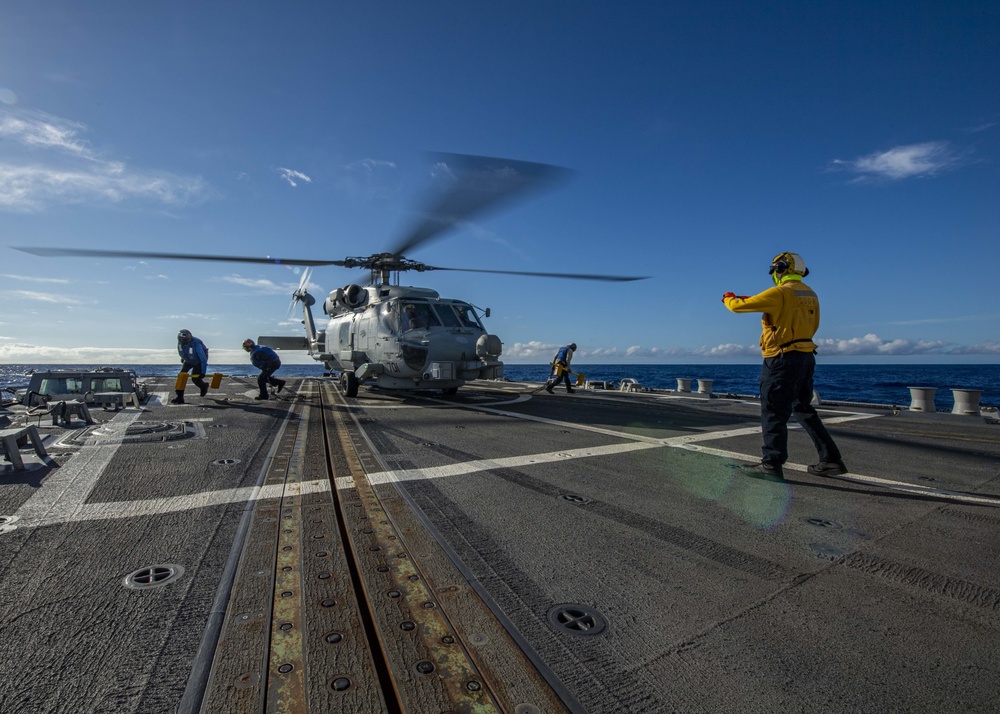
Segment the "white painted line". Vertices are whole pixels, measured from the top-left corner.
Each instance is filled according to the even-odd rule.
[[[428,468],[374,472],[368,475],[368,479],[373,486],[399,481],[442,478],[463,475],[501,468],[518,468],[575,459],[606,456],[644,450],[665,446],[664,442],[632,442],[545,453],[463,462]],[[337,489],[345,488],[342,479],[337,479]]]
[[[60,522],[72,519],[74,514],[81,508],[114,455],[121,445],[127,429],[142,412],[123,410],[101,427],[106,431],[119,436],[103,440],[99,445],[81,447],[80,451],[65,465],[61,467],[43,481],[41,485],[15,514],[25,522],[22,526],[43,522]]]

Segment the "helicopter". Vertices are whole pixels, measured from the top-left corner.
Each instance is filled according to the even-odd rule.
[[[260,336],[257,343],[278,350],[303,350],[325,367],[329,374],[337,373],[341,390],[346,397],[356,397],[363,382],[388,390],[439,390],[446,395],[454,395],[463,384],[476,379],[499,379],[503,377],[502,342],[498,336],[488,333],[481,320],[491,314],[463,300],[442,298],[434,289],[399,285],[400,273],[442,270],[619,282],[642,280],[647,276],[634,276],[516,271],[431,266],[402,255],[447,231],[460,227],[471,217],[512,198],[550,186],[566,176],[568,170],[548,164],[463,154],[437,154],[440,166],[446,166],[453,179],[438,196],[428,202],[428,208],[391,251],[339,260],[318,260],[68,248],[19,247],[15,249],[38,256],[115,257],[255,263],[305,267],[288,311],[301,304],[305,336]],[[311,310],[318,300],[306,290],[313,267],[331,266],[370,271],[367,284],[351,283],[331,291],[321,304],[328,323],[319,330]]]

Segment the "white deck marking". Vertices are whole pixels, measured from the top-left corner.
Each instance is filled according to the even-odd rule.
[[[68,522],[118,519],[165,514],[233,503],[247,503],[290,496],[304,495],[331,490],[329,479],[319,479],[300,483],[267,485],[259,488],[255,486],[212,491],[189,495],[132,501],[109,502],[80,505],[70,517],[60,517],[59,513],[53,512],[47,516],[29,523],[19,522],[19,526],[35,527]]]
[[[59,469],[15,514],[19,527],[35,527],[68,522],[128,518],[161,514],[235,503],[248,503],[290,495],[324,492],[331,488],[327,478],[294,484],[236,488],[154,499],[86,504],[86,500],[121,444],[120,440],[83,447],[69,463]],[[681,435],[667,438],[654,438],[601,427],[596,427],[517,413],[480,405],[445,403],[445,406],[475,410],[565,428],[602,434],[628,440],[623,443],[492,459],[476,460],[422,469],[394,470],[371,473],[368,478],[373,485],[410,480],[442,478],[465,475],[501,468],[521,468],[555,462],[627,453],[656,448],[679,448],[742,461],[756,461],[759,457],[699,445],[700,442],[759,434],[758,426]],[[1000,506],[1000,499],[922,487],[881,478],[851,473],[838,479],[980,505]],[[124,410],[102,427],[124,435],[128,427],[144,410]],[[841,416],[824,419],[825,423],[840,423],[877,417],[878,415],[837,411]],[[337,489],[354,488],[353,479],[337,478]],[[784,469],[806,472],[806,465],[786,463]],[[527,401],[530,395],[520,395],[504,404]]]
[[[502,458],[471,461],[421,469],[393,470],[371,473],[368,478],[373,485],[408,480],[432,479],[471,474],[498,468],[517,468],[565,460],[610,455],[661,447],[681,448],[721,457],[753,462],[759,460],[759,456],[701,446],[696,443],[761,433],[758,426],[718,431],[709,431],[657,439],[604,428],[566,422],[474,405],[461,405],[467,409],[488,412],[534,422],[616,436],[633,442],[628,443]],[[1000,498],[934,489],[872,476],[850,473],[836,478],[861,484],[880,486],[913,494],[939,497],[961,502],[1000,507]],[[840,416],[824,419],[825,424],[848,422],[879,417],[875,414],[836,411]],[[802,464],[786,463],[784,469],[806,472],[808,467]],[[337,490],[347,488],[347,480],[337,479]]]
[[[42,521],[57,522],[72,520],[74,515],[83,505],[99,479],[122,443],[126,430],[143,412],[139,410],[128,409],[120,412],[101,426],[106,431],[121,435],[117,438],[111,436],[111,441],[103,440],[101,444],[83,447],[68,463],[55,470],[17,511],[21,527],[33,525]]]

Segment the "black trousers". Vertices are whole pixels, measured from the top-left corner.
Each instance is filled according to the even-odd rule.
[[[263,369],[258,377],[257,381],[261,395],[268,395],[267,385],[269,384],[276,385],[280,380],[275,379],[272,375],[280,366],[278,367]]]
[[[191,372],[192,376],[191,381],[200,388],[208,388],[208,382],[204,381],[205,374],[201,374],[201,365],[197,362],[191,362],[185,361],[182,366],[180,371],[185,372]]]
[[[547,389],[554,388],[564,381],[566,386],[567,391],[572,391],[572,386],[570,378],[570,372],[565,363],[559,362],[556,364],[563,369],[561,377],[557,375],[558,369],[554,366],[553,372],[547,381],[546,386]]]
[[[842,457],[838,448],[812,405],[815,356],[811,353],[792,351],[776,357],[765,358],[760,377],[761,411],[761,423],[763,439],[762,460],[767,463],[780,466],[787,461],[788,419],[793,415],[814,443],[820,461],[829,462],[840,461]]]

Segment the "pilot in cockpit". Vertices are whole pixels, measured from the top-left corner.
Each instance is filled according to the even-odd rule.
[[[401,331],[405,332],[409,330],[424,328],[428,326],[427,318],[417,313],[415,305],[411,304],[406,304],[403,310],[401,324]]]

